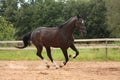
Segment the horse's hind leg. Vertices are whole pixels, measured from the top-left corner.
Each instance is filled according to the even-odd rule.
[[[48,61],[44,59],[41,53],[42,53],[43,47],[40,45],[35,47],[37,47],[37,56],[38,56],[44,61],[45,61],[47,67],[49,68],[49,66],[47,62]]]
[[[76,58],[79,54],[79,52],[74,45],[75,44],[71,44],[70,47],[70,48],[76,52],[76,54],[72,56],[70,54],[69,57],[71,57]]]
[[[44,59],[42,55],[41,55],[43,47],[41,46],[37,46],[37,56],[38,56],[43,60]]]
[[[45,47],[47,52],[47,54],[49,58],[56,68],[57,70],[59,67],[55,62],[52,57],[51,52],[51,51],[50,47]]]

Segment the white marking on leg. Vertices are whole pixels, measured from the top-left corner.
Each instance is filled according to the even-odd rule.
[[[45,62],[47,68],[49,68],[50,67],[47,60],[45,59],[42,60]]]
[[[70,58],[73,58],[77,55],[73,54],[75,55],[69,55]]]
[[[57,69],[60,67],[55,63],[57,62],[53,61],[53,64],[56,68]]]
[[[42,60],[47,64],[48,64],[48,61],[45,59]]]
[[[60,66],[61,69],[64,65],[63,62]]]

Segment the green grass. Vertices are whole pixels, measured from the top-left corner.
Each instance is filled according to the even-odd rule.
[[[70,58],[70,61],[120,61],[120,50],[118,49],[108,49],[108,53],[106,58],[105,49],[79,49],[80,54],[79,55],[76,59],[74,59]],[[1,50],[0,53],[0,60],[42,60],[37,56],[36,55],[36,50],[15,50],[11,51],[13,50],[7,51],[8,50],[4,51],[6,50]],[[61,50],[59,49],[56,49],[52,50],[52,55],[54,59],[55,60],[59,61],[64,60],[64,57]],[[48,60],[49,60],[48,58],[45,50],[43,50],[42,55]],[[68,53],[70,54],[74,54],[75,52],[70,49],[68,49]]]

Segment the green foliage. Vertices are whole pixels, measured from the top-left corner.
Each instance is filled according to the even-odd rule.
[[[15,29],[12,24],[11,22],[7,21],[2,17],[0,17],[0,41],[3,40],[13,40],[14,39]]]
[[[17,6],[17,0],[6,0],[4,6],[5,6],[4,9],[4,14],[3,15],[5,18],[6,19],[11,22],[13,23],[16,22],[16,18],[15,15],[16,17],[16,12],[18,7]]]
[[[116,37],[120,38],[120,33],[119,35],[120,31],[120,1],[118,0],[113,0],[115,1],[111,0],[104,0],[106,1],[107,13],[107,17],[106,15],[107,18],[108,30],[110,30],[111,34],[110,32],[110,37]]]
[[[4,17],[6,20],[10,21],[17,30],[16,35],[17,39],[19,39],[26,33],[35,29],[35,28],[44,26],[45,27],[54,27],[62,24],[70,18],[77,15],[77,14],[81,14],[84,17],[85,21],[85,25],[87,28],[88,33],[86,37],[82,37],[79,31],[76,31],[75,33],[75,37],[78,38],[97,38],[116,37],[120,37],[120,35],[118,34],[120,30],[119,13],[120,13],[119,0],[115,0],[114,2],[110,0],[28,0],[28,2],[25,1],[27,0],[2,0],[1,4],[3,4],[4,5],[0,6],[0,16]],[[18,8],[18,4],[20,5]]]
[[[91,38],[104,38],[109,37],[109,31],[107,30],[107,26],[105,21],[106,17],[106,11],[105,2],[102,0],[91,0],[90,4],[89,2],[87,9],[88,7],[87,12],[88,12],[87,16],[87,20],[86,24],[88,31],[88,36],[86,37]]]

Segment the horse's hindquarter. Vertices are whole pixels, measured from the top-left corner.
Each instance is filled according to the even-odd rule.
[[[33,32],[31,38],[32,36],[32,42],[34,43],[36,41],[41,44],[41,45],[46,46],[59,47],[59,41],[58,40],[60,39],[57,39],[61,37],[60,36],[59,32],[57,28],[39,28],[34,31]],[[59,36],[59,37],[58,38],[58,36]]]

